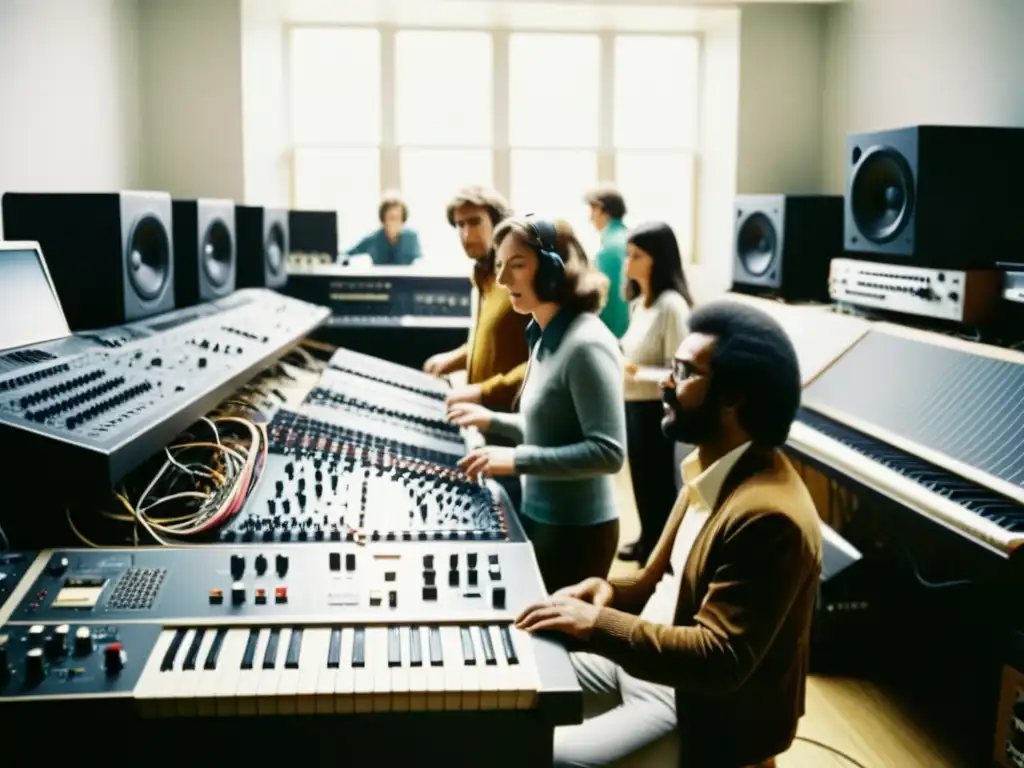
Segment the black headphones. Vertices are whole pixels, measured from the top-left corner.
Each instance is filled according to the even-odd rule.
[[[563,260],[556,251],[556,243],[557,231],[555,224],[549,220],[541,218],[537,218],[530,214],[526,218],[540,244],[538,267],[535,275],[534,288],[539,300],[543,302],[550,302],[558,300],[564,279],[565,265]]]

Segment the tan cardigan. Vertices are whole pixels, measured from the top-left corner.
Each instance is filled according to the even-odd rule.
[[[531,319],[531,315],[520,315],[512,309],[507,290],[498,284],[492,274],[480,280],[474,279],[474,301],[478,302],[474,327],[466,346],[467,358],[467,383],[481,385],[481,401],[484,406],[496,411],[510,411],[523,382],[529,356],[526,328]]]
[[[688,505],[686,489],[681,492],[660,540],[645,567],[630,578],[613,580],[614,606],[601,610],[587,649],[610,658],[635,677],[675,687],[682,763],[688,768],[736,768],[753,764],[785,751],[793,741],[799,718],[803,715],[811,622],[821,567],[822,543],[817,509],[797,472],[780,451],[766,451],[750,447],[728,476],[714,510],[696,540],[682,572],[674,626],[654,624],[637,618],[667,567],[677,531]],[[695,452],[683,464],[699,462]],[[686,476],[701,468],[690,466]]]

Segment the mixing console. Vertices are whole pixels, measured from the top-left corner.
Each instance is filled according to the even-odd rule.
[[[0,552],[0,610],[2,610],[8,598],[33,561],[35,553],[11,552]]]
[[[443,401],[451,388],[446,381],[409,367],[403,366],[371,356],[345,349],[339,349],[333,354],[328,363],[329,367],[367,379],[411,392],[434,400]]]
[[[521,633],[510,625],[516,613],[544,592],[529,544],[425,544],[414,551],[382,545],[341,545],[276,545],[261,549],[224,547],[184,549],[69,550],[41,552],[33,561],[0,616],[0,718],[18,717],[21,739],[40,738],[59,718],[62,737],[85,736],[93,726],[75,728],[107,712],[118,719],[119,743],[163,736],[162,756],[240,756],[301,735],[304,761],[337,764],[336,744],[346,743],[346,758],[446,758],[446,765],[531,765],[549,762],[553,727],[581,721],[581,693],[565,649],[551,640]],[[200,748],[191,740],[207,729],[221,737]],[[315,715],[337,715],[328,728]],[[434,597],[426,598],[427,582],[434,584]],[[175,731],[178,716],[189,731]],[[245,720],[261,715],[258,726]],[[477,572],[477,587],[467,582]]]
[[[264,290],[253,292],[249,301],[113,348],[99,346],[68,357],[56,357],[0,375],[0,433],[10,453],[62,466],[75,482],[108,488],[163,447],[252,376],[297,343],[327,318],[328,310]]]
[[[368,423],[376,432],[362,432],[281,409],[269,426],[270,452],[259,483],[242,512],[221,533],[222,541],[376,541],[499,540],[523,538],[513,517],[504,513],[510,506],[497,483],[474,483],[453,466],[460,453],[439,453],[415,444],[429,441],[412,431],[404,444],[380,436],[382,424]],[[355,421],[359,414],[342,414]],[[391,427],[399,437],[398,427]]]

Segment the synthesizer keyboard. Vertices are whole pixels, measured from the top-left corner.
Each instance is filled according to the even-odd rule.
[[[787,442],[796,453],[848,477],[1006,558],[1024,544],[1024,453],[1022,449],[1024,408],[1024,356],[1000,350],[988,354],[980,347],[879,324],[804,389],[803,406]]]
[[[27,456],[63,467],[64,480],[107,490],[169,443],[172,439],[327,319],[329,311],[267,290],[253,290],[228,307],[207,315],[197,310],[193,320],[161,329],[159,319],[148,322],[149,334],[114,346],[101,345],[69,356],[49,359],[0,375],[0,436],[12,455]]]
[[[330,368],[364,378],[369,381],[387,385],[404,390],[429,399],[443,401],[451,389],[448,382],[412,368],[387,361],[365,354],[345,349],[338,349],[327,362]]]
[[[582,696],[566,650],[556,641],[519,632],[510,625],[520,609],[545,594],[530,544],[478,545],[474,550],[443,543],[424,545],[414,553],[383,545],[342,545],[275,545],[259,550],[228,547],[43,551],[33,558],[0,614],[0,717],[26,723],[21,738],[37,739],[59,718],[64,736],[86,737],[97,718],[116,717],[120,746],[140,746],[163,736],[162,756],[180,759],[256,758],[273,743],[303,743],[303,761],[335,765],[340,743],[348,760],[445,759],[447,765],[531,765],[549,762],[554,727],[582,720]],[[478,568],[483,581],[498,569],[508,590],[501,609],[474,596],[466,576]],[[426,572],[450,573],[454,567],[460,575],[458,587],[440,577],[438,600],[422,600],[419,585]],[[356,602],[333,601],[334,584],[352,581]],[[373,604],[376,584],[390,585],[399,599]],[[208,732],[219,737],[200,747],[196,740]],[[259,603],[261,584],[272,597]]]

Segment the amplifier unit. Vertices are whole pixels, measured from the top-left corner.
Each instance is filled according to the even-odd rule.
[[[997,307],[1002,287],[1002,275],[996,270],[942,270],[929,268],[875,263],[843,258],[832,260],[830,268],[829,293],[832,300],[858,306],[972,325],[981,324],[990,318]]]

